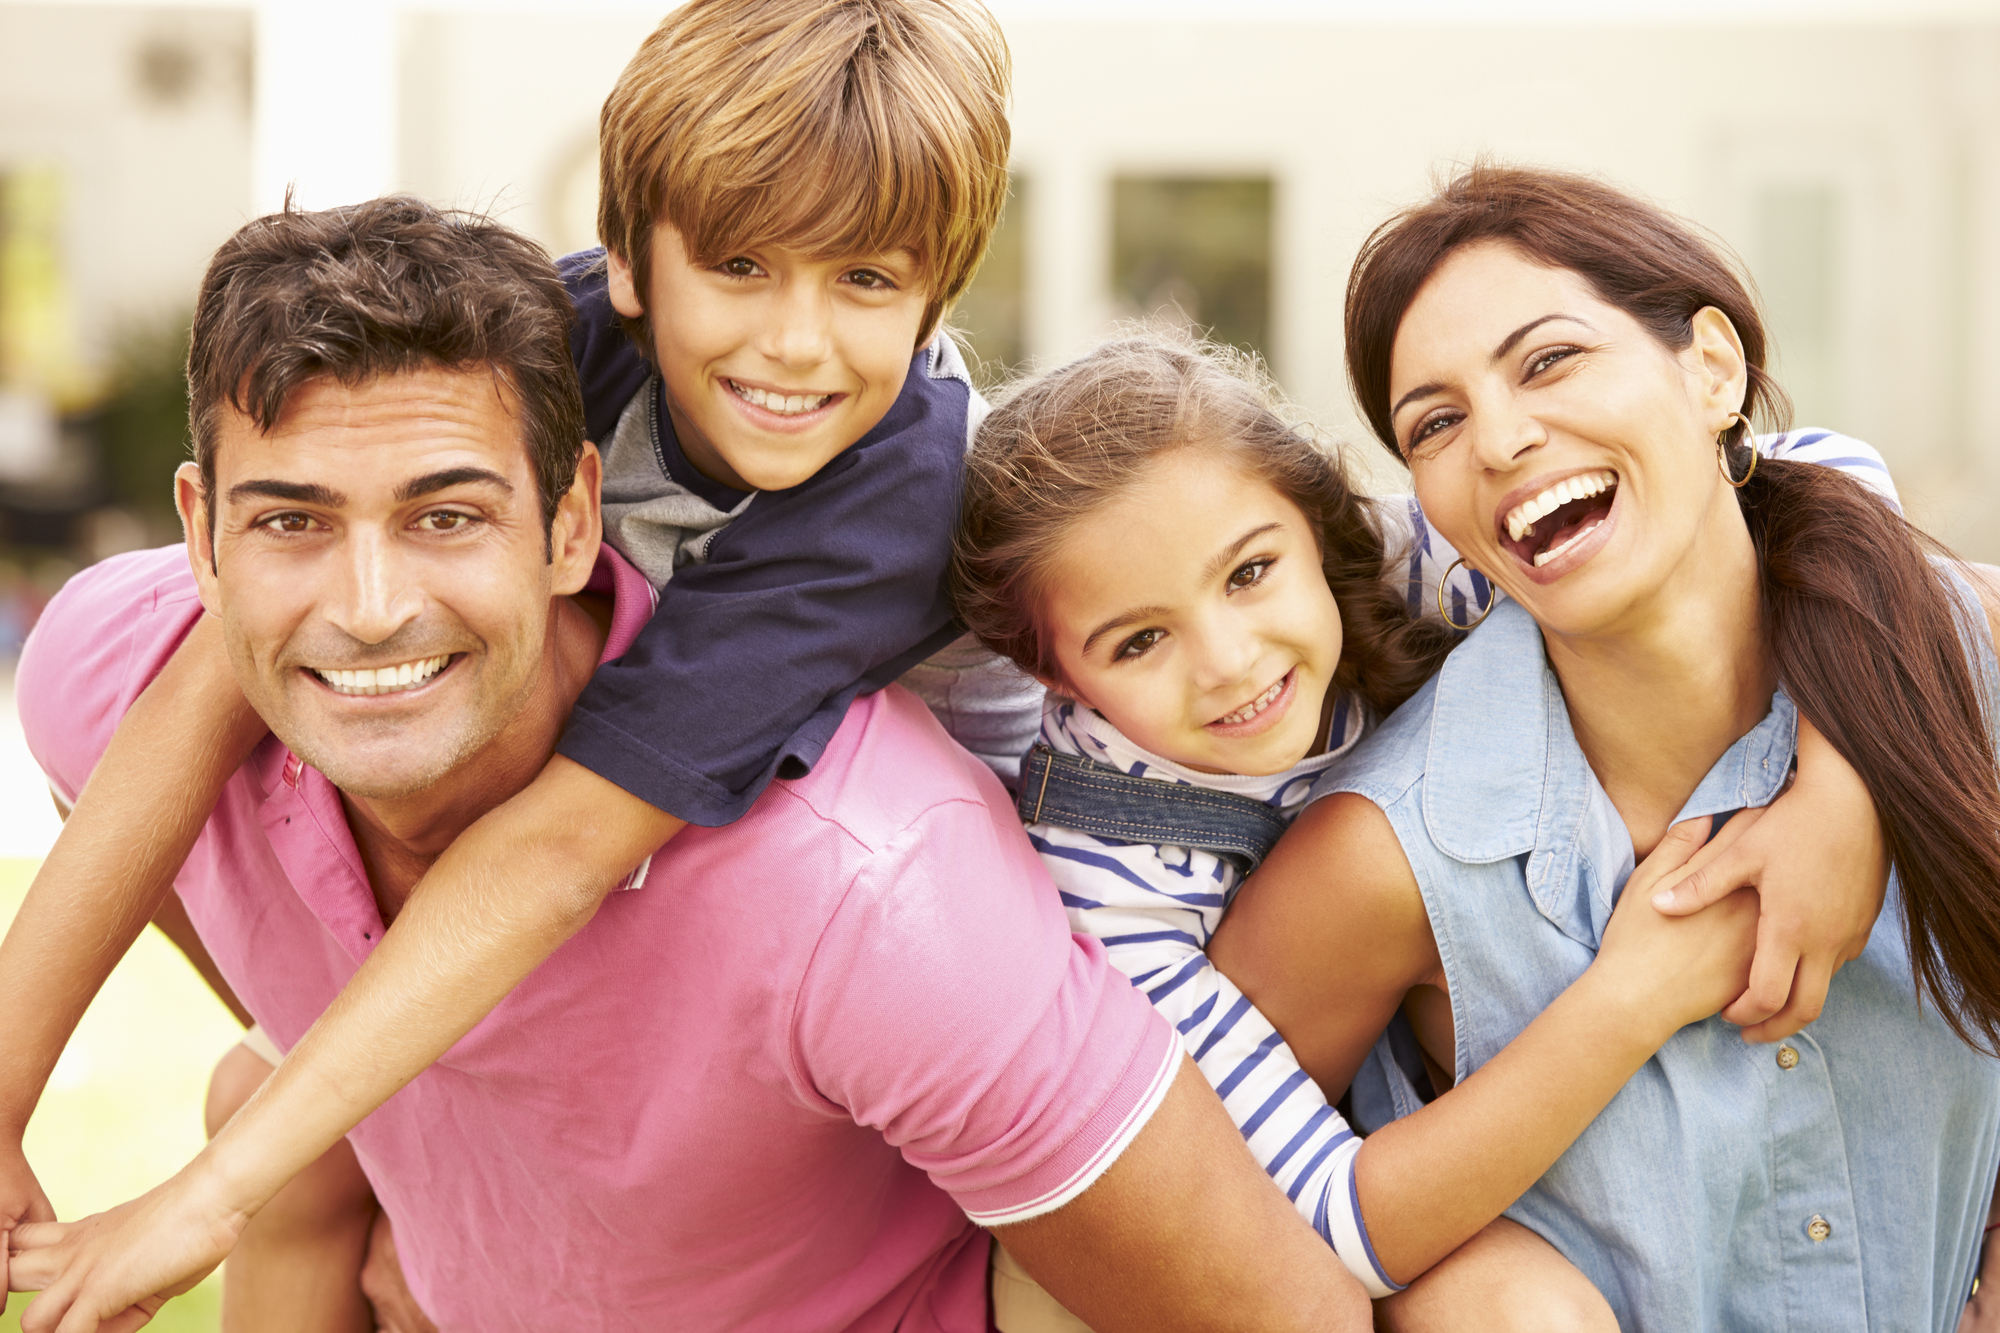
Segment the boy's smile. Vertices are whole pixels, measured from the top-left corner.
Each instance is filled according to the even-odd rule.
[[[691,260],[679,229],[663,221],[653,229],[649,290],[642,308],[630,266],[614,253],[609,258],[609,288],[614,307],[630,318],[649,311],[654,355],[664,381],[669,414],[682,451],[703,476],[740,490],[784,490],[802,483],[880,422],[902,391],[926,308],[929,290],[915,258],[906,252],[821,260],[779,244],[753,246],[710,267]]]

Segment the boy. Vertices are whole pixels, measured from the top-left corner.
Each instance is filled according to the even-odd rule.
[[[566,265],[582,318],[572,342],[584,375],[590,435],[604,435],[606,533],[660,588],[660,610],[625,657],[605,666],[579,701],[556,758],[529,788],[483,819],[436,862],[354,982],[213,1146],[243,1190],[227,1207],[248,1214],[462,1036],[686,823],[715,826],[738,818],[771,780],[809,771],[855,695],[893,681],[955,639],[942,583],[961,453],[981,407],[939,322],[981,258],[1006,190],[1006,49],[990,15],[970,0],[834,4],[698,0],[672,14],[639,50],[607,102],[602,119],[604,261]],[[47,1212],[17,1144],[37,1096],[90,995],[159,903],[220,790],[264,728],[219,670],[221,643],[200,626],[120,730],[0,952],[0,976],[40,1002],[0,1035],[0,1067],[15,1072],[0,1096],[0,1227]],[[981,688],[975,659],[961,650],[918,675],[958,736],[1002,767],[1033,731],[1033,691]],[[652,354],[649,374],[613,329],[613,312]],[[367,680],[342,689],[393,690],[406,682]],[[144,774],[177,773],[163,791]]]

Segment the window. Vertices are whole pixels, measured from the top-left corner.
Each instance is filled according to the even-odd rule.
[[[1268,177],[1119,177],[1113,181],[1112,281],[1115,300],[1124,314],[1183,321],[1217,340],[1262,353],[1269,353],[1273,183]]]
[[[1026,358],[1026,237],[1027,184],[1019,175],[1010,178],[1009,196],[980,268],[948,317],[952,326],[965,336],[962,341],[969,346],[974,380],[983,385],[995,383]]]

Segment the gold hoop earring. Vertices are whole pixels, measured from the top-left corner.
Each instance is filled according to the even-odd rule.
[[[1718,466],[1723,478],[1734,488],[1740,489],[1748,483],[1756,470],[1759,456],[1751,423],[1747,416],[1736,413],[1716,437]],[[1739,422],[1743,428],[1743,438],[1748,447],[1750,455],[1750,466],[1740,481],[1732,475],[1729,462],[1725,437]]]
[[[1486,605],[1482,608],[1479,618],[1463,626],[1453,621],[1445,604],[1445,590],[1452,573],[1460,566],[1466,563],[1464,558],[1460,557],[1447,569],[1438,586],[1437,601],[1440,617],[1446,625],[1460,632],[1468,632],[1478,626],[1491,612],[1497,599],[1497,588],[1489,581]],[[1477,570],[1470,570],[1476,575]]]

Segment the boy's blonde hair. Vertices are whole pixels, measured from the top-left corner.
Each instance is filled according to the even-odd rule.
[[[606,246],[630,263],[642,301],[650,281],[650,240],[656,223],[672,222],[698,263],[719,263],[746,244],[781,243],[821,257],[909,250],[921,265],[929,295],[919,345],[929,340],[949,304],[965,289],[985,251],[1007,191],[1009,55],[997,23],[978,0],[692,0],[666,17],[625,68],[601,112],[599,232]]]

